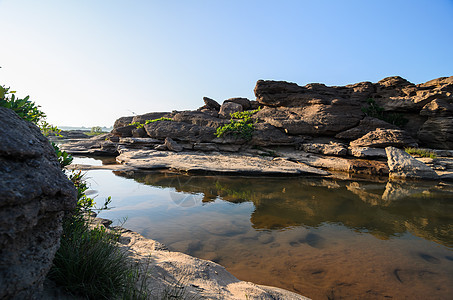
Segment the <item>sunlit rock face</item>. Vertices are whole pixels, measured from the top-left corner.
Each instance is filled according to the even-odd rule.
[[[194,111],[151,113],[130,117],[122,117],[115,122],[113,134],[122,137],[132,136],[145,138],[149,137],[164,140],[169,137],[177,142],[182,141],[192,143],[206,142],[242,144],[264,146],[288,144],[287,140],[280,138],[276,140],[260,139],[260,135],[268,133],[261,128],[277,130],[283,134],[293,138],[293,143],[297,144],[301,138],[323,136],[346,142],[359,139],[368,133],[377,129],[392,129],[404,131],[404,135],[412,137],[418,145],[438,149],[451,149],[451,115],[453,111],[453,77],[440,78],[416,85],[398,76],[384,78],[376,83],[364,82],[343,86],[327,86],[323,84],[313,83],[302,86],[284,81],[258,80],[254,90],[256,101],[243,98],[229,98],[221,104],[207,97],[203,98],[205,105]],[[257,125],[252,139],[248,141],[226,137],[222,139],[215,139],[215,131],[204,127],[215,128],[225,125],[233,112],[254,110],[260,106],[262,110],[252,116]],[[136,122],[144,124],[147,120],[157,119],[162,117],[171,118],[179,124],[164,122],[155,122],[138,131],[130,124]]]
[[[0,106],[0,118],[1,122],[0,131],[0,299],[32,299],[38,295],[46,275],[50,269],[54,255],[59,246],[60,237],[62,230],[62,219],[65,212],[75,207],[76,203],[76,192],[74,187],[61,170],[54,149],[36,126],[19,118],[13,111]]]

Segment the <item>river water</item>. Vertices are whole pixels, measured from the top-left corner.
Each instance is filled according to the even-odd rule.
[[[294,177],[189,176],[173,173],[147,172],[135,173],[94,170],[87,173],[92,195],[96,195],[96,202],[101,206],[105,197],[112,196],[112,209],[100,213],[100,217],[111,219],[127,228],[167,245],[170,249],[217,262],[241,280],[284,288],[315,299],[453,299],[453,185],[442,183],[393,183],[382,181],[346,180]],[[91,158],[76,158],[75,163],[102,164],[102,161]]]

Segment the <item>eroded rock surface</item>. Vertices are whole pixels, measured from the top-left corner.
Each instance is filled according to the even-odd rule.
[[[62,229],[62,220],[64,212],[74,208],[76,203],[76,192],[73,185],[62,172],[54,150],[48,141],[41,133],[36,126],[19,118],[13,111],[0,106],[0,118],[1,122],[0,131],[0,299],[33,299],[39,292],[42,287],[45,277],[51,266],[54,255],[59,246],[59,242]]]
[[[390,169],[389,178],[401,178],[405,179],[409,178],[416,179],[426,179],[435,180],[440,178],[435,171],[422,162],[414,158],[409,154],[404,151],[394,147],[388,147],[384,150],[386,150],[388,161],[389,171]]]

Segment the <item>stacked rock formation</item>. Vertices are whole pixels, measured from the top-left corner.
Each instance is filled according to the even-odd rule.
[[[389,146],[403,147],[416,145],[436,149],[453,149],[453,77],[435,79],[422,84],[415,85],[400,77],[387,77],[377,83],[365,82],[345,86],[331,87],[320,84],[309,84],[303,87],[296,84],[282,81],[258,81],[255,88],[256,101],[251,101],[245,98],[232,98],[224,101],[222,105],[210,98],[204,97],[205,105],[196,111],[182,111],[150,113],[138,116],[122,117],[115,122],[112,134],[117,137],[152,138],[149,146],[153,147],[157,144],[163,144],[166,138],[171,138],[189,150],[206,148],[211,149],[239,151],[242,147],[222,147],[226,145],[263,146],[294,145],[299,147],[304,144],[319,143],[316,139],[338,143],[345,148],[369,147],[382,148]],[[216,129],[228,123],[231,113],[255,109],[259,107],[263,108],[252,116],[256,121],[254,134],[250,142],[240,138],[223,137],[219,138],[215,136]],[[161,121],[144,124],[148,120],[163,118],[171,118],[173,121]],[[143,128],[138,128],[133,123],[143,123]],[[380,109],[377,114],[372,108]],[[338,151],[342,155],[348,151]],[[114,143],[119,140],[113,137]]]

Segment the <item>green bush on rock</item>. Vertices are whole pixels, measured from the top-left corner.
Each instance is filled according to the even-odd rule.
[[[380,119],[389,123],[398,126],[402,126],[404,125],[409,121],[401,115],[402,114],[394,113],[388,113],[384,111],[384,108],[380,107],[375,101],[374,99],[370,98],[367,101],[368,107],[364,108],[362,108],[362,111],[368,116]]]
[[[231,118],[229,123],[223,126],[218,127],[215,134],[218,137],[222,137],[230,135],[232,136],[239,137],[249,140],[251,139],[255,128],[254,126],[256,122],[252,118],[251,116],[261,110],[261,108],[257,108],[259,109],[254,110],[239,112],[234,113],[230,114]]]

